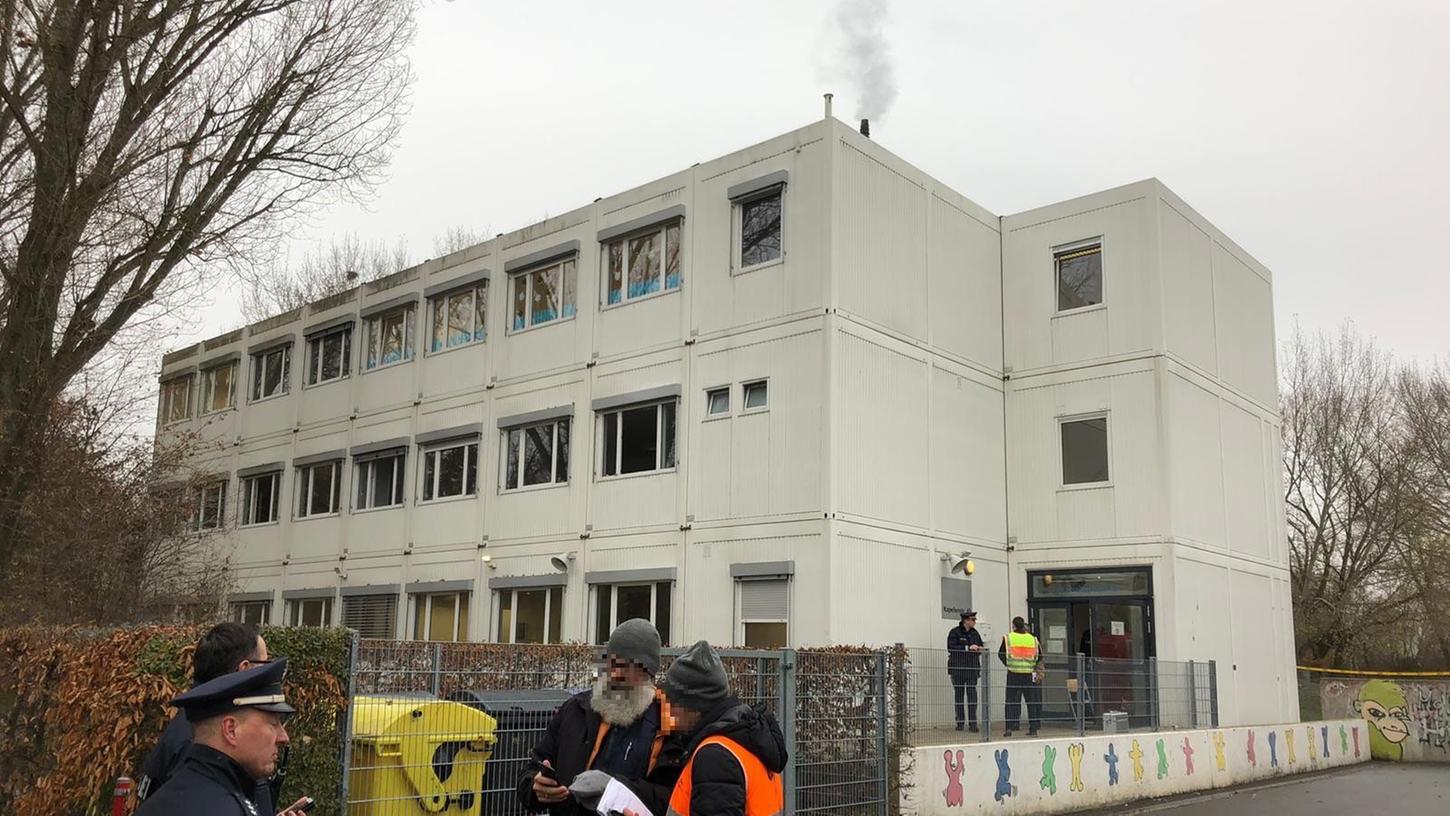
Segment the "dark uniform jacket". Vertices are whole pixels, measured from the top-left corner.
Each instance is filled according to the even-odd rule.
[[[533,792],[534,775],[544,770],[542,763],[548,759],[554,771],[545,773],[567,787],[582,771],[594,769],[606,772],[631,789],[656,816],[664,816],[675,783],[684,765],[685,745],[683,738],[666,735],[660,727],[660,706],[658,698],[635,724],[624,728],[608,726],[590,704],[591,689],[567,699],[554,716],[545,735],[535,747],[517,782],[516,791],[518,799],[527,812],[536,813],[548,810],[556,816],[580,816],[593,812],[582,807],[571,798],[557,805],[544,806]]]
[[[163,788],[153,791],[141,805],[134,816],[261,816],[265,813],[249,798],[257,786],[241,766],[228,756],[207,746],[192,744],[186,752],[184,762]]]
[[[980,653],[968,651],[970,646],[984,646],[984,642],[979,632],[975,629],[965,629],[959,625],[950,630],[947,637],[948,669],[950,673],[969,675],[980,671]]]
[[[727,737],[754,754],[771,773],[778,774],[785,768],[788,752],[781,728],[775,717],[762,707],[755,708],[729,697],[723,705],[716,708],[717,714],[707,715],[702,726],[690,738],[688,752],[695,754],[691,771],[690,816],[741,816],[745,811],[747,793],[745,772],[729,749],[717,744],[699,747],[700,743],[713,735]]]
[[[142,764],[142,775],[138,788],[138,798],[143,802],[156,795],[161,787],[180,771],[193,740],[193,727],[184,715],[176,715],[166,726],[159,742]],[[262,780],[254,782],[249,795],[258,812],[264,816],[271,816],[275,813],[273,780]],[[280,779],[274,777],[279,787]]]

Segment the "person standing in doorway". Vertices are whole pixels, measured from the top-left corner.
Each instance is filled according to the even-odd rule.
[[[1028,710],[1029,728],[1028,736],[1037,736],[1040,725],[1040,703],[1039,686],[1042,655],[1039,640],[1027,630],[1025,619],[1018,615],[1012,620],[1013,631],[1004,636],[998,652],[999,659],[1007,668],[1005,727],[1004,737],[1012,736],[1013,731],[1020,727],[1020,706],[1025,703]]]
[[[950,630],[947,637],[948,663],[948,673],[953,686],[955,709],[955,726],[957,731],[963,731],[965,721],[970,731],[977,732],[977,685],[980,674],[980,654],[984,649],[984,641],[976,628],[977,612],[969,609],[962,612],[959,625]]]

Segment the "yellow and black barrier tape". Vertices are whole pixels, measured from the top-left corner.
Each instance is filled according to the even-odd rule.
[[[1295,669],[1306,672],[1363,677],[1414,677],[1445,678],[1450,679],[1450,671],[1408,672],[1357,670],[1304,666],[1298,664]]]

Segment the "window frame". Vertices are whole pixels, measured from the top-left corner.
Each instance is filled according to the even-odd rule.
[[[246,610],[258,608],[261,610],[260,620],[255,622],[259,625],[268,625],[270,621],[270,613],[272,602],[268,600],[259,600],[257,601],[239,601],[229,602],[228,619],[234,622],[243,623],[252,622],[247,620]]]
[[[417,312],[417,302],[410,302],[373,314],[361,319],[364,326],[364,346],[360,349],[359,372],[363,374],[386,369],[412,362],[416,356]],[[382,339],[378,338],[378,354],[376,363],[372,363],[374,332],[381,333],[384,321],[400,313],[403,319],[402,334],[403,348],[399,358],[391,362],[383,362],[381,353]]]
[[[307,369],[304,375],[303,389],[317,387],[347,379],[351,376],[353,349],[352,339],[354,323],[347,323],[307,336]],[[321,379],[322,363],[326,340],[337,335],[342,335],[341,359],[339,361],[339,374],[333,378]]]
[[[499,494],[515,493],[567,487],[573,474],[572,462],[569,458],[575,443],[571,416],[564,416],[538,422],[501,428]],[[529,485],[523,484],[524,469],[523,464],[527,430],[552,425],[551,464],[551,479],[547,482]],[[515,432],[519,432],[518,452],[518,485],[513,485],[509,477],[510,457],[514,447],[510,437]],[[568,450],[560,452],[559,437],[560,425],[570,425],[565,434]],[[564,480],[559,480],[561,458],[564,465]]]
[[[684,216],[677,216],[661,222],[601,242],[600,263],[601,272],[600,307],[602,311],[620,308],[644,301],[680,292],[683,288]],[[630,242],[649,236],[657,236],[659,241],[661,288],[656,291],[631,297],[629,293],[629,254]],[[622,258],[621,283],[622,287],[620,301],[610,303],[610,252],[613,245],[621,245]],[[672,228],[676,232],[677,256],[677,281],[674,287],[669,287],[669,233]]]
[[[675,617],[673,605],[677,594],[674,579],[649,581],[628,581],[613,583],[591,584],[592,607],[589,619],[594,624],[595,630],[592,642],[601,645],[607,643],[609,634],[623,622],[619,618],[619,598],[621,589],[648,587],[650,591],[650,614],[647,620],[658,629],[660,618],[660,587],[664,585],[669,587],[668,593],[666,631],[660,632],[664,646],[670,646]],[[603,590],[609,590],[609,617],[605,632],[599,630]]]
[[[744,274],[784,263],[787,253],[785,222],[786,209],[786,191],[789,185],[783,182],[732,200],[732,242],[731,275]],[[744,212],[747,205],[776,196],[780,197],[780,216],[779,231],[780,251],[777,257],[748,266],[744,265]]]
[[[744,577],[734,578],[734,616],[735,642],[739,648],[746,648],[746,624],[784,624],[786,628],[786,643],[780,648],[789,648],[794,634],[791,618],[794,609],[793,596],[793,576],[785,575],[776,576]],[[748,583],[765,583],[778,582],[785,584],[786,611],[784,619],[745,618],[743,609],[744,585]]]
[[[1115,471],[1112,456],[1112,437],[1111,422],[1108,411],[1097,411],[1056,417],[1057,430],[1059,477],[1058,490],[1063,491],[1100,489],[1113,486],[1112,478]],[[1063,426],[1070,423],[1097,420],[1104,420],[1104,438],[1106,463],[1108,479],[1102,481],[1066,483],[1066,454],[1063,437]]]
[[[571,253],[548,262],[519,269],[509,273],[506,314],[507,324],[506,335],[514,335],[574,320],[578,313],[578,253]],[[561,295],[559,316],[540,322],[533,322],[533,276],[556,268],[560,270],[560,281]],[[526,324],[521,327],[514,326],[514,306],[517,294],[514,288],[522,278],[527,278],[529,282],[525,291]],[[563,296],[572,290],[567,284],[565,266],[570,267],[574,278],[573,303],[568,303]]]
[[[291,342],[267,348],[249,355],[251,359],[251,379],[249,385],[249,405],[283,397],[290,393],[291,366]],[[261,390],[266,378],[265,372],[266,359],[280,352],[281,368],[278,390],[270,394],[262,395]]]
[[[326,628],[333,625],[334,598],[329,596],[310,598],[299,598],[286,600],[285,616],[286,626],[293,627]],[[302,622],[307,605],[315,603],[322,603],[322,623],[315,625]]]
[[[424,354],[430,357],[458,349],[474,346],[486,343],[488,338],[487,310],[489,306],[489,279],[485,278],[475,283],[445,291],[428,298],[429,307],[427,328],[427,338]],[[470,309],[474,322],[470,332],[470,341],[452,345],[448,344],[447,305],[451,298],[464,293],[472,293],[472,305]],[[435,328],[440,312],[443,316],[444,341],[440,348],[433,348]],[[483,322],[483,337],[478,336],[480,329],[478,321],[481,314]],[[484,303],[482,313],[477,303],[481,292]]]
[[[542,644],[551,644],[549,633],[556,619],[559,623],[559,642],[565,642],[562,620],[565,587],[560,585],[512,587],[493,590],[494,634],[496,643],[516,644],[522,642],[516,640],[518,612],[518,599],[521,592],[541,591],[545,593],[544,639],[537,643]],[[500,636],[505,619],[503,612],[503,597],[506,592],[509,596],[511,603],[508,618],[508,636],[505,640]],[[558,593],[558,609],[554,609],[555,597]]]
[[[158,412],[161,420],[160,424],[163,428],[190,420],[192,416],[191,406],[192,382],[195,374],[189,373],[183,375],[172,377],[161,382],[160,389]],[[175,403],[171,390],[179,384],[184,384],[184,403],[183,412],[180,417],[172,418]]]
[[[443,643],[450,642],[468,642],[469,630],[468,618],[471,613],[471,590],[453,590],[449,591],[413,593],[410,607],[411,625],[409,629],[415,641]],[[432,609],[434,599],[446,596],[452,597],[454,603],[452,629],[449,638],[432,638]]]
[[[419,481],[416,494],[416,504],[430,504],[471,499],[476,499],[478,495],[478,460],[481,438],[476,436],[469,436],[419,446],[421,451],[418,458],[419,474]],[[465,449],[465,456],[462,475],[464,491],[456,495],[442,496],[436,495],[442,477],[441,466],[442,452],[461,447]],[[427,475],[429,457],[437,457],[438,464],[434,464],[433,483],[430,491],[424,481]],[[470,460],[473,465],[474,476],[472,493],[468,488],[468,475]]]
[[[229,483],[230,479],[217,479],[208,481],[195,488],[195,496],[196,504],[190,524],[191,531],[198,534],[214,532],[226,529],[226,502]],[[218,492],[218,500],[216,520],[215,525],[209,526],[204,525],[206,514],[207,495],[214,490]]]
[[[1106,309],[1108,297],[1106,259],[1107,243],[1103,235],[1093,237],[1051,247],[1053,277],[1051,291],[1053,316],[1075,315],[1093,311]],[[1060,308],[1061,271],[1060,264],[1063,256],[1087,250],[1096,246],[1099,258],[1099,286],[1100,302],[1066,309]]]
[[[747,415],[768,412],[770,408],[769,397],[769,378],[759,378],[741,382],[741,415]],[[765,404],[751,408],[748,402],[750,389],[758,386],[763,387],[765,391]]]
[[[662,399],[630,404],[597,411],[595,448],[598,466],[595,470],[595,479],[601,481],[655,475],[677,471],[679,467],[678,437],[679,433],[679,397],[672,396]],[[649,407],[656,408],[655,428],[656,436],[656,468],[626,473],[621,472],[623,460],[623,413]],[[673,461],[667,466],[663,464],[664,446],[664,426],[662,406],[673,405],[673,429],[676,438],[672,447]],[[604,473],[606,449],[606,437],[607,418],[611,415],[619,416],[615,423],[616,436],[614,473],[608,474]]]
[[[267,526],[280,523],[280,499],[282,475],[281,469],[239,478],[241,502],[239,509],[238,528]],[[247,521],[254,516],[248,509],[255,507],[255,493],[251,486],[262,479],[274,479],[270,512],[271,518],[266,521]]]
[[[704,389],[704,421],[713,421],[727,419],[733,415],[733,389],[731,385],[723,385]],[[713,397],[722,392],[725,396],[725,410],[720,412],[713,411]]]
[[[341,502],[343,470],[343,458],[321,462],[317,462],[295,467],[297,474],[295,481],[297,502],[293,519],[299,521],[338,516],[341,512]],[[316,472],[323,468],[331,468],[333,472],[331,488],[330,509],[322,512],[314,512],[310,509],[313,503],[311,494]],[[303,500],[305,496],[307,512],[303,512]]]
[[[351,493],[352,500],[350,505],[352,512],[358,513],[392,509],[407,506],[407,448],[398,448],[390,453],[354,457],[352,472],[354,476]],[[364,506],[358,501],[358,488],[365,488],[365,495],[371,500],[375,493],[376,464],[385,460],[394,460],[393,475],[394,485],[390,494],[399,497],[396,502],[383,505],[371,504]]]
[[[239,360],[229,360],[218,365],[211,366],[201,371],[201,385],[199,389],[201,401],[199,414],[203,416],[230,410],[235,410],[237,406],[236,392],[237,384],[237,372],[239,368]],[[216,390],[215,375],[220,371],[225,369],[231,369],[231,384],[228,395],[228,404],[219,408],[210,407]]]

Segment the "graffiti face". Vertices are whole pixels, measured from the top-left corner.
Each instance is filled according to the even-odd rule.
[[[1376,759],[1398,761],[1403,758],[1403,742],[1408,739],[1410,719],[1404,693],[1397,684],[1384,680],[1372,680],[1363,684],[1353,705],[1353,710],[1369,724],[1371,756]]]

